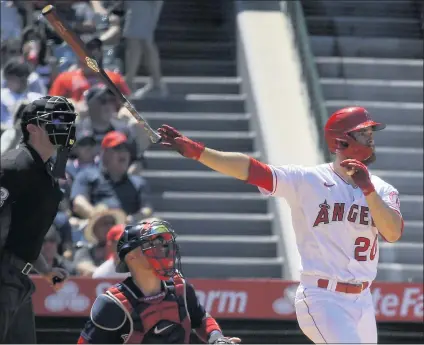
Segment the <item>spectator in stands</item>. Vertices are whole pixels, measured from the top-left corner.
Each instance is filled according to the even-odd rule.
[[[75,268],[72,262],[60,255],[58,249],[61,242],[61,238],[59,233],[53,224],[45,236],[41,251],[49,267],[58,267],[66,270],[69,274],[73,275],[76,273]]]
[[[82,170],[89,167],[98,167],[99,163],[99,159],[96,156],[96,142],[91,132],[87,131],[77,131],[76,138],[76,142],[72,150],[72,154],[75,158],[69,159],[66,166],[66,173],[69,185],[70,187],[73,181],[78,173]]]
[[[13,126],[2,130],[2,132],[0,140],[0,144],[1,154],[3,154],[11,149],[16,148],[19,144],[22,138],[21,124],[22,113],[25,107],[29,104],[29,100],[23,100],[18,102],[15,108],[16,109],[13,115]]]
[[[94,206],[100,203],[108,205],[111,208],[116,208],[121,209],[129,215],[127,221],[131,223],[135,219],[150,217],[153,211],[149,199],[149,187],[147,181],[140,176],[127,173],[130,162],[130,149],[127,138],[123,133],[115,131],[107,133],[102,142],[101,168],[88,168],[78,173],[73,183],[71,191],[71,200],[74,213],[83,219],[92,217]]]
[[[32,92],[28,90],[28,78],[31,73],[31,69],[28,63],[21,57],[14,57],[7,62],[3,70],[3,76],[5,80],[5,87],[1,87],[1,123],[2,129],[11,128],[14,126],[15,121],[13,117],[20,102],[26,100],[30,102],[45,96],[38,93]]]
[[[67,214],[64,210],[59,210],[54,220],[53,224],[60,237],[60,241],[58,244],[58,253],[68,260],[71,260],[73,255],[73,249],[74,245],[72,237],[72,227],[69,221],[69,218]]]
[[[49,91],[50,95],[64,96],[73,100],[75,104],[79,104],[78,109],[85,107],[78,102],[84,101],[83,93],[92,86],[98,83],[98,78],[95,72],[90,69],[86,64],[79,62],[77,68],[73,70],[60,73],[54,81]],[[102,67],[102,41],[96,37],[92,37],[86,40],[86,46],[89,52]],[[129,95],[131,91],[121,75],[106,69],[106,72],[111,79],[124,95]]]
[[[121,49],[125,48],[121,33],[121,24],[123,16],[122,6],[124,2],[120,1],[90,1],[92,7],[95,13],[93,19],[96,26],[96,31],[100,40],[103,42],[103,48],[104,66],[107,68],[116,72],[123,72],[123,63],[119,55]],[[100,13],[99,10],[99,2],[100,6]]]
[[[133,121],[129,121],[124,118],[118,118],[117,113],[118,109],[118,105],[115,97],[111,91],[101,84],[97,84],[84,93],[84,98],[87,109],[87,115],[77,123],[77,132],[84,133],[91,132],[99,153],[102,140],[106,134],[112,131],[119,131],[123,133],[127,136],[131,150],[131,172],[137,172],[141,171],[143,162],[143,155],[145,150],[149,144],[149,139],[141,125]]]
[[[1,57],[0,61],[2,69],[1,76],[1,86],[2,88],[6,87],[6,81],[4,75],[4,66],[10,59],[15,58],[22,57],[21,50],[21,40],[6,41],[1,47]],[[43,95],[47,95],[47,90],[43,83],[42,79],[35,70],[31,72],[28,78],[28,86],[27,91],[32,92],[39,93]]]
[[[74,258],[74,263],[78,274],[91,277],[95,270],[99,266],[108,258],[107,235],[110,229],[115,225],[120,224],[124,224],[126,220],[126,214],[122,211],[118,209],[110,209],[103,204],[99,204],[94,209],[92,215],[87,224],[84,230],[84,235],[86,242],[78,243]]]
[[[154,34],[160,15],[163,5],[163,1],[140,1],[125,1],[126,12],[125,15],[125,22],[123,30],[123,36],[126,40],[125,77],[127,82],[132,90],[134,90],[134,85],[133,83],[139,69],[141,61],[145,62],[146,71],[150,74],[151,81],[141,89],[134,91],[134,97],[163,97],[167,96],[168,92],[166,85],[162,82],[162,75],[159,52],[154,41]],[[92,1],[93,7],[98,13],[106,13],[105,9],[101,7],[100,1]]]
[[[107,257],[108,257],[106,261],[96,268],[91,278],[99,279],[101,278],[105,279],[120,278],[124,279],[130,275],[127,273],[117,273],[115,269],[117,263],[119,259],[117,252],[117,247],[118,241],[124,230],[126,224],[119,224],[112,227],[107,234],[107,241],[106,245]]]
[[[47,94],[47,90],[50,86],[52,80],[54,80],[58,73],[57,63],[57,59],[53,57],[47,43],[46,38],[43,32],[34,26],[24,29],[22,36],[22,45],[21,50],[24,57],[31,67],[34,75],[38,76],[40,85],[39,93]]]
[[[23,21],[18,9],[15,5],[13,1],[1,1],[0,13],[1,37],[1,43],[3,47],[4,42],[11,40],[18,40],[21,36],[23,25]]]
[[[40,12],[45,5],[53,4],[61,18],[68,24],[77,35],[84,39],[87,35],[91,35],[97,31],[93,20],[94,12],[91,7],[86,1],[64,0],[51,0],[49,1],[33,1],[34,13],[37,18],[36,23],[46,34],[46,39],[54,42],[52,52],[53,54],[59,62],[58,67],[59,72],[66,72],[71,66],[77,62],[77,58],[71,47],[67,45],[50,25],[49,25],[44,17],[40,15]]]
[[[1,42],[1,56],[0,63],[1,68],[3,71],[4,66],[11,58],[20,56],[20,50],[21,42],[20,38],[18,39],[11,39],[4,41]],[[4,84],[4,78],[2,74],[1,78],[2,88]]]

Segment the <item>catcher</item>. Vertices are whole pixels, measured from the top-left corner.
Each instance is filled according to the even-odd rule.
[[[191,331],[195,331],[200,339],[206,343],[213,344],[229,344],[240,343],[240,338],[229,338],[224,336],[216,320],[208,314],[198,300],[193,286],[184,280],[176,268],[180,268],[180,255],[175,233],[168,222],[158,220],[154,220],[126,226],[117,244],[119,259],[116,269],[119,273],[130,272],[130,277],[108,289],[105,293],[97,297],[92,307],[89,320],[81,333],[78,344],[117,344],[121,343],[144,344],[189,344]]]

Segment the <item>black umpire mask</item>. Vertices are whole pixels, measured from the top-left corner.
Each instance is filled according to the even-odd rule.
[[[44,127],[48,135],[50,142],[57,148],[57,152],[55,162],[53,169],[53,175],[58,178],[64,178],[66,165],[69,153],[75,142],[75,122],[77,114],[72,103],[68,101],[65,97],[57,96],[46,96],[29,104],[24,111],[23,120],[23,124],[34,123],[40,127]]]

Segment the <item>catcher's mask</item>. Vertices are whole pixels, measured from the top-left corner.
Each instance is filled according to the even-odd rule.
[[[116,268],[116,272],[129,272],[128,266],[125,262],[125,257],[127,253],[139,247],[156,274],[162,280],[167,280],[174,276],[177,272],[180,272],[180,256],[178,244],[176,242],[176,235],[169,222],[158,220],[146,221],[133,225],[127,225],[118,242],[117,250],[120,260]]]
[[[26,124],[32,124],[45,128],[51,143],[57,147],[57,153],[53,173],[58,177],[64,177],[66,163],[69,153],[75,142],[75,122],[77,114],[72,103],[64,97],[58,96],[45,96],[28,104],[24,109],[22,113],[21,123],[22,131],[26,130]]]

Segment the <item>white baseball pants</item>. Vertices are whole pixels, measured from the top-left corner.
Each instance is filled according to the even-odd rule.
[[[377,331],[374,306],[371,293],[369,288],[365,289],[361,294],[349,294],[323,289],[307,284],[301,283],[296,293],[295,304],[297,318],[300,328],[307,337],[316,344],[346,343],[355,344],[377,344]]]

